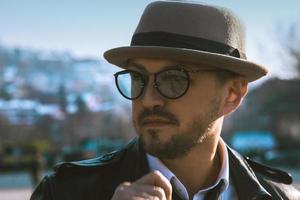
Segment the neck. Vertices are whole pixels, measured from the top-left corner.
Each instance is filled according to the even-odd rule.
[[[221,166],[221,162],[220,157],[217,150],[219,141],[219,133],[213,133],[201,143],[193,148],[186,156],[179,158],[171,160],[161,160],[176,176],[185,186],[190,196],[193,196],[197,191],[208,187],[212,185],[216,180],[218,176]]]

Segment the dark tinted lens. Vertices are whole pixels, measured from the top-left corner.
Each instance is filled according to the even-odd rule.
[[[142,75],[137,72],[126,70],[127,71],[123,71],[116,74],[116,83],[118,88],[120,92],[125,98],[130,99],[134,99],[138,97],[139,97],[142,92],[143,86],[144,88],[144,83]]]
[[[187,73],[187,72],[180,70],[166,70],[168,71],[164,71],[157,75],[156,80],[156,81],[158,85],[158,89],[162,95],[168,98],[177,98],[183,95],[187,90],[189,86],[189,77]]]

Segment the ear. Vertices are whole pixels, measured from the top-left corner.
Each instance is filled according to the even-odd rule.
[[[248,91],[248,82],[245,78],[241,77],[239,77],[232,80],[228,81],[225,88],[225,96],[222,113],[224,116],[229,114],[235,111],[240,105]]]

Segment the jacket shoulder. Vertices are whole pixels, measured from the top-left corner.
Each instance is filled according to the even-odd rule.
[[[287,172],[256,162],[247,157],[245,157],[245,159],[249,165],[256,175],[256,176],[265,189],[273,195],[271,196],[279,196],[283,198],[284,199],[289,199],[293,200],[300,199],[300,190],[296,188],[293,184],[293,179],[291,174]]]
[[[273,180],[271,181],[280,182],[286,184],[292,184],[293,180],[292,175],[289,173],[282,170],[265,165],[260,163],[253,160],[248,157],[244,157],[244,158],[250,166],[253,171],[257,174],[257,173],[267,178]]]
[[[123,149],[121,150],[119,150],[108,153],[96,158],[78,161],[68,162],[63,162],[59,163],[54,166],[54,172],[57,173],[58,173],[65,170],[73,170],[71,169],[78,170],[82,170],[89,169],[100,168],[104,166],[109,165],[116,162],[121,158],[124,151]]]
[[[59,163],[54,166],[54,173],[58,175],[62,172],[73,171],[83,170],[84,171],[88,171],[96,169],[103,168],[108,166],[112,167],[111,166],[121,160],[125,155],[128,149],[132,147],[135,143],[137,141],[133,140],[124,147],[122,148],[95,158],[91,159],[84,160],[71,162],[63,162]]]
[[[255,184],[251,186],[256,187],[259,193],[263,193],[270,198],[273,197],[274,200],[280,199],[285,200],[300,200],[300,191],[292,184],[293,180],[291,175],[288,173],[283,171],[254,161],[247,157],[243,156],[236,151],[228,147],[228,151],[231,158],[231,162],[235,164],[233,166],[239,165],[241,170],[246,170],[246,176],[250,176],[250,181],[252,180]],[[241,184],[245,184],[245,188],[249,186],[247,184],[240,181]],[[236,174],[235,170],[232,172]],[[246,190],[248,191],[248,187]],[[244,176],[245,179],[245,173]]]
[[[54,168],[54,172],[46,176],[33,193],[31,200],[45,199],[46,200],[54,199],[58,200],[71,199],[75,200],[84,199],[111,199],[115,189],[119,183],[125,180],[119,175],[123,165],[128,162],[128,157],[131,157],[132,152],[136,143],[133,141],[121,149],[112,152],[96,158],[92,159],[73,162],[64,162],[57,164]],[[123,171],[127,173],[129,168],[125,168]],[[78,190],[74,190],[74,188],[79,188]]]

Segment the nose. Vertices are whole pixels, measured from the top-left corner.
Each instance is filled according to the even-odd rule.
[[[153,77],[149,79],[148,83],[144,89],[144,93],[141,98],[142,103],[144,107],[150,108],[158,106],[163,106],[165,103],[165,98],[160,95],[155,86],[154,82]]]

